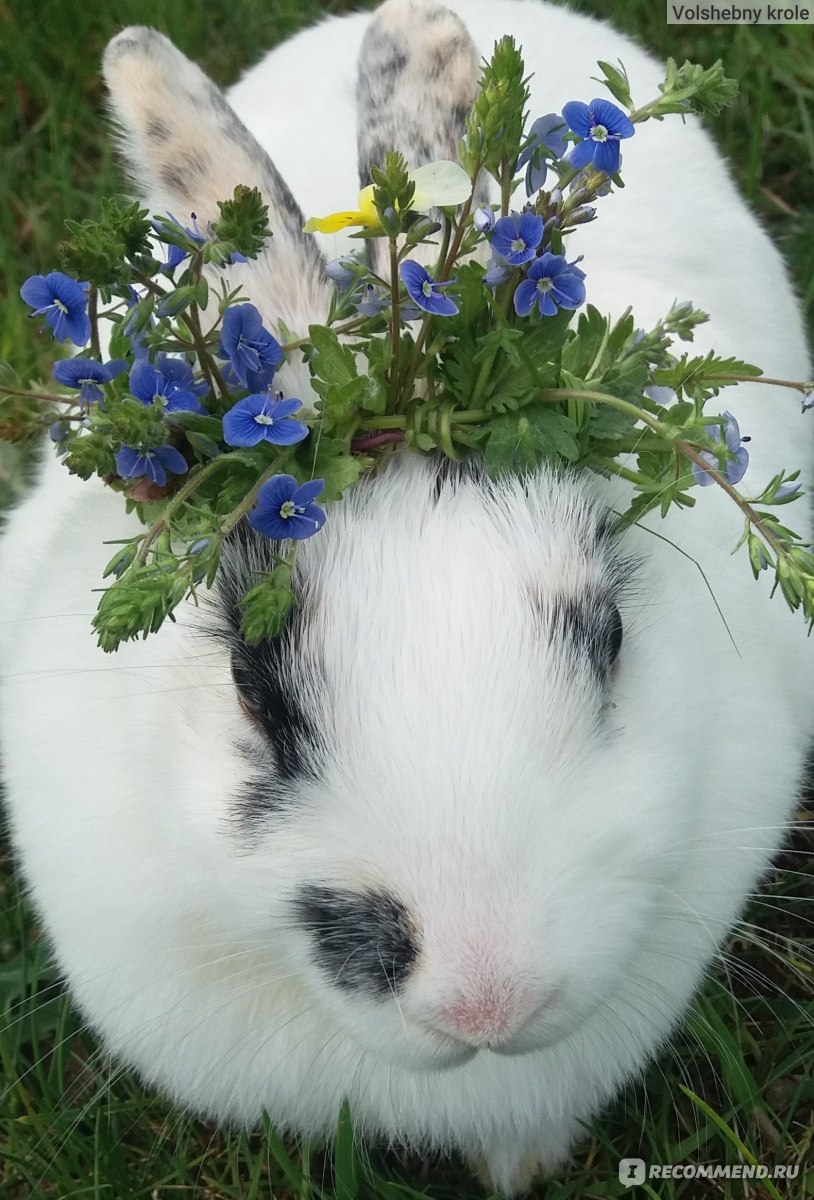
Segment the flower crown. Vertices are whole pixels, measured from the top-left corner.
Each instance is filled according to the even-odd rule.
[[[622,147],[641,123],[671,114],[717,113],[737,92],[718,62],[710,69],[670,60],[657,98],[635,107],[624,68],[600,61],[601,80],[616,100],[574,101],[526,126],[527,81],[520,51],[505,37],[484,68],[456,162],[435,162],[411,171],[400,154],[390,154],[358,197],[358,208],[307,220],[305,233],[357,228],[356,239],[382,241],[386,268],[376,272],[362,254],[343,257],[325,268],[335,287],[326,324],[273,336],[249,299],[230,289],[228,266],[256,258],[270,233],[260,193],[240,186],[207,228],[165,214],[151,219],[137,203],[105,200],[99,222],[69,223],[70,239],[63,249],[65,271],[27,279],[20,294],[60,341],[71,341],[82,353],[54,364],[53,375],[67,392],[26,391],[19,385],[0,384],[0,435],[17,441],[47,428],[68,470],[86,479],[97,474],[135,509],[147,528],[121,542],[104,573],[110,581],[92,621],[103,650],[157,629],[181,600],[215,581],[224,540],[242,519],[273,541],[273,568],[243,599],[243,634],[251,643],[278,634],[292,603],[291,580],[298,542],[319,533],[326,519],[325,508],[398,446],[457,459],[478,453],[490,475],[531,470],[545,459],[629,480],[635,494],[619,525],[635,522],[650,510],[694,505],[693,487],[720,486],[743,512],[743,537],[754,577],[773,571],[776,590],[814,627],[814,554],[773,510],[800,499],[799,471],[782,471],[748,497],[736,490],[750,463],[747,443],[732,412],[705,412],[722,387],[746,380],[798,389],[804,411],[814,406],[814,384],[763,379],[759,368],[736,359],[673,353],[675,339],[690,342],[705,313],[679,302],[650,330],[637,329],[630,310],[614,323],[590,305],[590,262],[565,256],[564,238],[595,218],[621,180]],[[303,355],[318,399],[311,414],[274,386],[282,361]],[[484,175],[496,180],[501,202],[490,206],[481,200]],[[100,352],[100,325],[110,323],[108,362]],[[431,270],[414,258],[418,246],[431,247]],[[217,296],[204,271],[218,267]]]

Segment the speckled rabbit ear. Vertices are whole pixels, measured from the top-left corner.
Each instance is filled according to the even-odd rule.
[[[370,167],[382,164],[388,151],[401,150],[412,169],[441,160],[457,161],[459,143],[477,90],[478,58],[474,44],[461,18],[433,0],[387,0],[373,15],[361,45],[357,79],[357,135],[360,188],[370,183]],[[435,259],[435,248],[420,246],[413,256],[420,261]],[[378,253],[383,247],[371,241],[368,248]]]
[[[258,187],[269,208],[269,222],[274,235],[262,256],[262,266],[273,273],[278,295],[292,298],[283,308],[309,309],[315,319],[323,319],[329,305],[329,285],[324,275],[324,260],[313,238],[302,233],[303,214],[270,158],[237,117],[218,87],[162,34],[143,26],[127,27],[106,46],[103,67],[112,113],[121,131],[121,148],[129,163],[138,193],[147,199],[154,211],[170,211],[185,225],[194,213],[202,225],[218,216],[217,201],[230,198],[237,183]]]

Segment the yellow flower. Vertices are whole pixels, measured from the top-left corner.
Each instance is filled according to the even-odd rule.
[[[424,213],[434,207],[456,206],[464,202],[471,194],[471,184],[468,176],[461,166],[450,161],[442,160],[422,166],[409,173],[409,178],[416,185],[411,208]],[[358,209],[338,212],[320,218],[310,217],[303,228],[305,232],[333,233],[352,226],[372,228],[379,226],[379,218],[373,200],[374,187],[370,184],[359,193]]]

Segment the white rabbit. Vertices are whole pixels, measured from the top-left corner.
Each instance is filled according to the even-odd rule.
[[[268,563],[268,543],[247,533],[230,548],[216,618],[188,604],[151,639],[102,655],[89,628],[108,545],[135,527],[118,496],[45,457],[37,485],[11,516],[2,545],[2,743],[14,841],[27,884],[79,1008],[113,1053],[181,1105],[207,1116],[255,1123],[264,1108],[282,1131],[329,1134],[346,1096],[359,1133],[430,1151],[458,1150],[508,1194],[562,1163],[588,1121],[668,1038],[720,943],[785,835],[811,734],[814,672],[803,625],[731,549],[741,530],[737,509],[716,487],[698,491],[696,508],[648,523],[686,553],[640,528],[609,536],[607,508],[626,504],[627,485],[540,470],[530,480],[487,484],[475,471],[445,478],[432,461],[406,457],[329,508],[325,529],[301,547],[296,616],[277,643],[251,651],[234,630],[234,599]],[[391,0],[375,13],[329,19],[270,53],[224,98],[161,34],[128,28],[109,45],[104,69],[136,181],[154,210],[208,219],[238,181],[263,187],[275,236],[261,262],[230,270],[273,328],[279,318],[298,333],[326,315],[330,291],[318,246],[332,257],[354,246],[342,235],[314,241],[301,233],[303,218],[355,205],[358,137],[364,166],[395,144],[414,160],[453,156],[480,59],[505,32],[515,35],[533,72],[531,118],[598,93],[596,59],[623,60],[639,103],[656,94],[660,65],[607,24],[532,0]],[[616,315],[630,303],[642,327],[687,298],[712,314],[696,344],[757,362],[770,377],[805,378],[811,372],[798,308],[779,256],[737,193],[711,141],[694,118],[643,125],[624,149],[625,190],[601,201],[600,218],[574,235],[591,303]],[[752,440],[750,475],[760,486],[779,468],[800,466],[812,486],[814,421],[785,390],[744,385],[725,399]],[[286,394],[312,398],[306,369],[293,357],[280,376]],[[810,508],[796,505],[793,525],[811,535]],[[693,558],[702,566],[731,631],[735,649]]]

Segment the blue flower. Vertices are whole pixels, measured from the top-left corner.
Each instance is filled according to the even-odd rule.
[[[618,171],[620,162],[620,141],[635,134],[635,128],[623,111],[616,105],[605,99],[599,98],[592,101],[590,105],[576,101],[568,102],[562,110],[562,114],[570,129],[582,139],[575,147],[569,158],[571,165],[578,169],[592,163],[596,170],[612,175]]]
[[[123,360],[113,360],[105,365],[92,359],[81,357],[75,357],[59,361],[53,365],[53,375],[58,382],[65,386],[79,389],[79,401],[82,406],[87,406],[94,402],[102,402],[104,394],[101,388],[126,369],[127,363]]]
[[[35,310],[31,315],[36,316],[44,314],[56,340],[63,341],[69,339],[79,347],[86,345],[91,335],[91,324],[87,312],[87,297],[88,283],[81,284],[60,272],[52,272],[45,276],[35,275],[26,280],[20,288],[21,298]]]
[[[207,222],[207,227],[205,231],[201,230],[195,213],[191,214],[192,226],[183,226],[172,214],[167,213],[168,221],[152,221],[152,227],[167,250],[167,260],[160,268],[164,273],[169,273],[189,256],[189,251],[185,250],[171,242],[164,241],[161,235],[169,232],[184,233],[194,242],[201,245],[212,238],[211,221]],[[247,262],[247,258],[238,252],[233,252],[228,259],[231,264]]]
[[[775,492],[772,498],[775,501],[785,501],[800,494],[802,484],[799,482],[786,482],[779,487]]]
[[[532,139],[521,153],[517,162],[517,168],[527,167],[525,181],[526,190],[528,197],[543,187],[547,174],[546,149],[555,160],[561,158],[566,152],[566,126],[560,114],[551,113],[537,119],[531,126],[530,133]]]
[[[804,412],[813,408],[814,408],[814,389],[803,394],[801,411]]]
[[[244,387],[258,392],[267,388],[284,357],[281,345],[263,326],[261,317],[256,307],[247,303],[228,307],[224,312],[221,334],[220,358],[229,360],[235,375]]]
[[[169,273],[189,256],[189,251],[171,242],[164,241],[162,236],[171,232],[175,234],[184,233],[192,240],[199,244],[204,244],[205,236],[198,226],[197,219],[193,213],[193,227],[184,227],[172,214],[168,213],[166,221],[152,221],[152,227],[166,249],[167,255],[166,261],[160,268],[164,273]]]
[[[709,426],[709,435],[717,440],[723,440],[731,456],[722,467],[715,453],[705,450],[700,451],[701,457],[711,466],[722,473],[725,479],[732,484],[738,483],[743,477],[747,469],[749,461],[749,453],[743,444],[751,439],[741,437],[737,419],[727,410],[723,415],[724,422],[723,435],[719,425]],[[708,486],[715,482],[712,476],[696,463],[692,463],[691,467],[696,483],[702,486]]]
[[[325,273],[335,284],[340,292],[346,291],[352,284],[356,277],[353,271],[349,270],[346,263],[353,263],[357,260],[345,257],[340,257],[326,262],[325,269]]]
[[[452,299],[443,295],[441,289],[450,286],[451,281],[442,283],[434,281],[424,267],[412,260],[406,260],[400,266],[399,273],[411,300],[423,310],[439,316],[454,316],[460,311]]]
[[[323,490],[324,480],[318,479],[299,485],[293,475],[281,474],[273,477],[261,486],[257,498],[257,506],[248,515],[249,524],[256,530],[275,540],[293,539],[302,540],[314,535],[325,522],[325,512],[312,502]]]
[[[512,277],[512,271],[503,258],[495,254],[493,248],[491,264],[485,272],[483,277],[483,281],[487,286],[495,288],[505,282]]]
[[[379,315],[385,309],[389,307],[390,301],[382,297],[378,290],[371,284],[367,284],[362,293],[361,298],[356,304],[356,308],[359,315],[366,317],[374,317]]]
[[[150,352],[145,340],[146,331],[155,327],[156,321],[150,314],[142,328],[135,328],[139,314],[137,313],[136,308],[143,299],[132,285],[128,285],[129,295],[125,302],[128,313],[122,318],[122,330],[132,346],[135,359],[147,358]]]
[[[193,389],[192,370],[183,360],[160,356],[154,366],[146,359],[138,359],[131,369],[129,379],[129,391],[143,404],[159,404],[169,413],[180,411],[204,412]]]
[[[569,264],[563,256],[545,252],[530,268],[528,278],[519,284],[515,292],[514,301],[515,311],[521,316],[527,316],[536,305],[541,315],[555,316],[559,308],[574,310],[584,302],[586,294],[584,282],[585,274],[573,263]]]
[[[279,392],[275,398],[267,392],[250,395],[237,403],[223,416],[223,427],[224,439],[229,446],[252,447],[265,440],[277,445],[291,445],[301,441],[308,436],[309,428],[300,421],[291,419],[291,414],[303,406],[299,399],[284,400]]]
[[[489,233],[493,230],[496,218],[493,209],[485,206],[481,206],[476,209],[473,215],[473,224],[476,230],[481,233]]]
[[[116,465],[119,475],[123,477],[140,477],[147,476],[154,483],[160,486],[166,484],[166,473],[182,474],[187,472],[188,466],[182,454],[173,446],[166,446],[141,452],[131,447],[123,446],[116,456]]]
[[[523,212],[500,218],[496,223],[491,243],[493,250],[513,265],[519,265],[535,257],[536,251],[542,241],[544,225],[542,217],[533,213]]]

